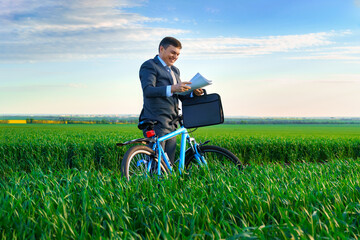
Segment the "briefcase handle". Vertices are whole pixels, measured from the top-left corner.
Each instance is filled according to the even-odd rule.
[[[193,93],[193,97],[200,97],[206,95],[207,95],[207,93],[205,89],[203,89],[203,93],[205,94],[198,96],[194,94]]]

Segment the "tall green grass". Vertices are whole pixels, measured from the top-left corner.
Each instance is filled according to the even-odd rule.
[[[200,141],[211,140],[211,144],[225,147],[234,153],[245,163],[251,163],[242,171],[231,169],[219,172],[195,168],[185,175],[160,179],[154,178],[138,179],[128,182],[121,178],[119,171],[122,157],[127,149],[114,147],[116,143],[143,136],[135,125],[0,125],[0,239],[157,239],[161,238],[196,239],[248,238],[253,239],[315,239],[330,238],[347,239],[360,237],[360,162],[360,126],[356,125],[273,125],[225,125],[199,129],[193,135]]]
[[[121,178],[119,173],[106,169],[87,172],[73,169],[66,169],[60,172],[34,170],[29,173],[19,172],[0,180],[0,239],[98,239],[102,238],[123,239],[157,239],[161,238],[192,239],[237,239],[242,238],[259,239],[327,239],[347,239],[352,238],[357,239],[360,235],[360,165],[358,161],[350,160],[332,161],[327,164],[311,163],[300,163],[284,167],[279,164],[246,167],[244,171],[231,170],[211,174],[203,169],[195,169],[190,175],[176,176],[159,180],[155,178],[128,182]]]
[[[0,176],[19,171],[30,171],[34,168],[58,170],[73,168],[85,170],[91,170],[104,168],[113,169],[119,169],[121,159],[128,147],[115,147],[115,143],[142,137],[141,132],[134,125],[27,125],[18,126],[12,125],[0,125],[0,157],[1,161],[0,168]],[[199,141],[211,140],[211,145],[218,145],[228,149],[238,156],[243,163],[254,164],[273,162],[323,162],[333,159],[342,159],[349,158],[356,159],[360,157],[360,125],[307,125],[303,126],[295,125],[230,125],[221,125],[207,128],[201,128],[192,135]]]

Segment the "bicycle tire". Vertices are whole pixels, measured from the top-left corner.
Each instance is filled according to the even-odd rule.
[[[240,160],[230,151],[224,148],[218,146],[210,145],[202,145],[204,146],[200,146],[200,150],[204,155],[205,159],[210,167],[215,164],[220,163],[224,166],[224,165],[228,165],[224,167],[235,167],[240,170],[244,168]],[[186,154],[185,159],[185,169],[189,170],[194,164],[197,164],[197,162],[192,151],[190,151]]]
[[[128,180],[135,175],[139,177],[143,177],[157,174],[157,158],[155,158],[155,152],[150,148],[146,146],[140,145],[135,145],[128,149],[124,156],[122,161],[121,168],[122,176],[127,178]],[[162,160],[161,166],[162,174],[168,174],[169,170],[164,162]],[[148,165],[149,160],[152,160],[152,165],[149,173],[148,169]]]

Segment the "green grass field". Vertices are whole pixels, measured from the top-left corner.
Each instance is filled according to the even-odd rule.
[[[56,125],[30,124],[28,125],[0,125],[0,131],[3,136],[0,140],[0,155],[4,164],[0,165],[0,174],[5,175],[14,171],[30,171],[35,168],[50,169],[57,171],[68,168],[76,168],[80,170],[98,170],[102,168],[113,169],[119,169],[120,163],[119,159],[123,156],[127,148],[114,147],[116,143],[142,137],[141,131],[137,129],[136,125]],[[260,164],[272,162],[288,163],[293,162],[324,162],[334,159],[344,159],[349,158],[356,159],[360,157],[360,125],[344,125],[224,125],[208,127],[199,129],[192,134],[199,141],[210,140],[212,145],[218,145],[228,149],[238,156],[244,164]]]
[[[225,172],[209,172],[204,169],[195,169],[190,173],[180,176],[175,175],[161,180],[155,178],[128,182],[120,177],[120,160],[127,148],[115,148],[115,143],[143,136],[135,125],[0,125],[0,239],[89,239],[93,238],[132,239],[219,239],[223,238],[236,239],[283,239],[360,238],[360,232],[360,163],[360,125],[338,125],[225,125],[202,128],[191,134],[199,141],[211,140],[211,144],[225,147],[237,155],[248,166],[242,171],[231,169]]]

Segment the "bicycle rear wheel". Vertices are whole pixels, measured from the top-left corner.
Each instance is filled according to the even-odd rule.
[[[125,154],[123,158],[121,168],[122,176],[130,180],[130,178],[151,176],[152,175],[157,174],[158,170],[158,162],[154,152],[151,148],[141,145],[137,145],[130,148]],[[169,170],[164,163],[161,163],[161,174],[168,174]],[[151,165],[149,168],[149,163]]]
[[[233,153],[228,150],[221,147],[210,145],[204,145],[200,147],[201,151],[210,170],[218,170],[223,171],[228,170],[232,168],[235,168],[240,170],[244,167],[243,166],[241,162]],[[188,152],[185,158],[185,167],[187,170],[191,168],[195,165],[198,165],[193,152]]]

